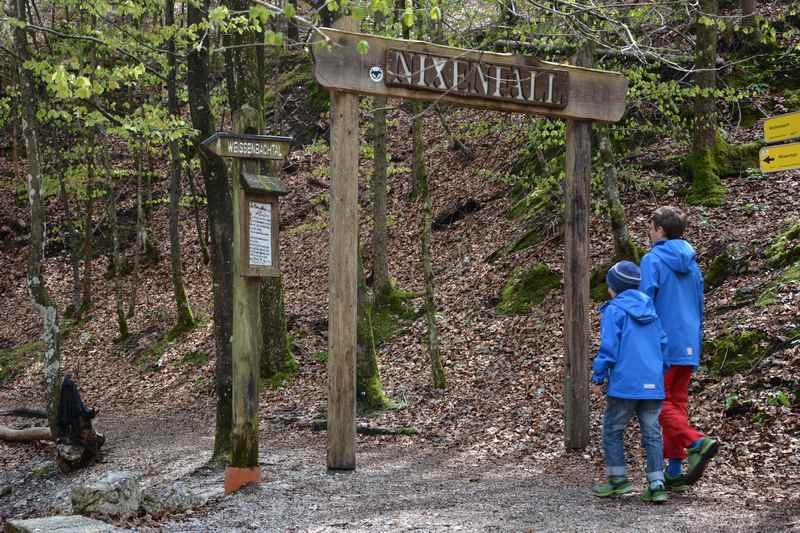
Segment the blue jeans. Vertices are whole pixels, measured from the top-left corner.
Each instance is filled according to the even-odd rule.
[[[663,454],[661,428],[659,422],[662,400],[636,400],[607,397],[607,403],[603,423],[603,445],[609,476],[622,477],[626,475],[626,466],[623,440],[625,431],[631,418],[634,414],[638,417],[643,446],[646,452],[647,460],[647,481],[663,480]]]

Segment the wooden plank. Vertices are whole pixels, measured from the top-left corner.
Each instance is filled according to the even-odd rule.
[[[792,139],[800,138],[800,112],[792,112],[772,117],[764,121],[763,130],[764,128],[764,139],[766,143],[784,142]]]
[[[272,136],[240,133],[217,132],[201,143],[205,148],[222,157],[228,157],[258,159],[279,160],[285,159],[288,155],[291,137]]]
[[[243,271],[247,264],[241,254],[245,233],[242,222],[241,183],[239,177],[242,172],[258,174],[258,160],[233,158],[231,162],[230,184],[233,202],[234,234],[232,261],[233,289],[233,325],[232,428],[232,456],[230,470],[226,470],[226,490],[238,488],[227,482],[236,479],[252,483],[255,473],[260,480],[258,443],[259,423],[258,380],[261,345],[261,335],[259,279],[244,277]],[[245,106],[234,115],[235,131],[242,132],[258,127],[257,111],[249,106]],[[251,471],[243,473],[242,468]]]
[[[565,219],[564,312],[565,316],[564,337],[565,348],[564,405],[566,447],[572,449],[582,449],[589,444],[589,355],[591,348],[588,325],[589,309],[589,278],[588,239],[590,208],[591,156],[591,122],[568,120],[566,134],[566,168]]]
[[[312,49],[315,62],[314,75],[319,84],[328,89],[368,95],[446,102],[466,106],[511,112],[529,113],[546,116],[613,122],[619,121],[624,112],[628,81],[619,73],[548,62],[525,56],[454,48],[420,41],[403,40],[322,28],[323,32],[330,38],[330,43],[315,43]],[[484,68],[472,76],[472,83],[480,85],[485,81],[488,85],[476,92],[466,89],[470,82],[469,69],[462,78],[463,66],[481,64]],[[523,83],[524,72],[540,72],[535,79],[543,82],[531,93],[528,83]],[[390,50],[405,52],[414,64],[408,66],[411,77],[405,80],[407,73],[400,61]],[[370,45],[366,54],[359,54],[356,47],[361,40]],[[566,87],[563,106],[556,86]],[[548,73],[553,73],[553,91],[549,90],[551,79]],[[514,72],[521,72],[519,83]],[[499,74],[495,67],[505,67]],[[387,56],[392,67],[389,73]],[[475,75],[485,77],[476,81]],[[432,59],[423,60],[421,55]],[[547,95],[553,96],[548,103]]]
[[[359,148],[359,99],[356,95],[335,91],[331,91],[331,181],[330,200],[329,323],[327,465],[331,470],[354,470],[356,465],[355,458],[355,400],[356,360],[358,208],[357,195]],[[338,21],[345,27],[354,25],[354,21],[348,17]]]

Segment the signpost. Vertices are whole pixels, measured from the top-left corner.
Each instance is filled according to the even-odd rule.
[[[777,144],[762,148],[759,153],[759,162],[760,170],[764,173],[776,172],[800,168],[800,142],[786,144]],[[780,115],[764,120],[764,139],[767,144],[780,143],[800,138],[800,112],[794,112]]]
[[[789,141],[793,139],[800,138],[800,112],[794,112],[780,115],[765,120],[764,125],[764,139],[767,144]]]
[[[287,155],[290,138],[249,134],[244,132],[258,131],[259,123],[257,110],[244,105],[234,116],[235,133],[216,133],[201,143],[206,149],[229,160],[230,183],[233,206],[234,234],[232,260],[233,294],[233,326],[232,345],[233,363],[232,396],[232,462],[225,472],[225,493],[231,493],[248,484],[262,481],[258,457],[259,412],[258,391],[259,364],[262,344],[260,301],[260,277],[279,275],[278,248],[278,227],[279,221],[278,196],[286,194],[286,188],[277,177],[261,175],[262,160],[279,160]]]
[[[783,171],[798,168],[800,168],[800,143],[791,143],[789,144],[775,145],[762,148],[759,153],[759,162],[761,171],[765,173]]]
[[[565,409],[565,437],[568,448],[584,448],[588,443],[588,349],[592,346],[588,335],[589,293],[588,224],[590,211],[589,182],[591,174],[591,121],[617,122],[624,113],[628,81],[621,74],[570,65],[556,64],[525,56],[453,48],[426,42],[394,39],[346,31],[355,28],[352,19],[344,18],[337,23],[338,29],[319,29],[330,40],[313,44],[314,74],[318,83],[331,91],[331,212],[328,392],[328,469],[354,469],[356,316],[357,190],[359,146],[358,94],[449,103],[478,108],[562,118],[567,120],[565,259]]]

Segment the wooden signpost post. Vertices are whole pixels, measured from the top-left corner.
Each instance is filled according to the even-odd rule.
[[[233,310],[232,451],[231,465],[225,470],[225,493],[231,493],[250,483],[259,483],[261,479],[258,445],[259,420],[258,383],[262,339],[260,309],[260,277],[279,275],[278,248],[279,212],[277,198],[288,191],[276,176],[261,175],[262,160],[280,160],[286,157],[290,138],[251,134],[259,129],[258,113],[251,107],[245,106],[233,115],[236,134],[218,132],[201,143],[205,148],[220,156],[229,158],[230,184],[233,204],[234,234],[232,259],[233,291]]]
[[[425,42],[392,39],[346,31],[353,28],[352,22],[344,18],[338,29],[321,28],[329,40],[313,45],[315,79],[331,92],[331,180],[330,306],[329,335],[328,468],[333,469],[355,469],[355,450],[356,246],[358,231],[357,201],[358,157],[358,94],[440,102],[499,111],[527,113],[567,119],[565,255],[565,369],[564,388],[566,445],[570,448],[584,448],[588,443],[588,366],[590,343],[588,335],[589,295],[588,230],[590,211],[589,185],[591,174],[591,121],[618,122],[624,113],[628,80],[618,73],[547,62],[530,57],[453,48]]]

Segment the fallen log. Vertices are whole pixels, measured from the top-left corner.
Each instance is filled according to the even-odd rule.
[[[16,442],[30,442],[44,440],[53,440],[51,432],[48,427],[33,427],[18,430],[4,426],[0,426],[0,440]]]
[[[48,414],[44,411],[35,409],[27,408],[17,408],[9,410],[0,411],[0,416],[18,417],[25,418],[39,418],[46,419]]]
[[[367,435],[386,435],[405,436],[418,435],[419,433],[416,428],[409,426],[390,427],[378,426],[365,423],[358,423],[356,426],[357,433]],[[314,419],[309,425],[312,431],[327,431],[327,419]]]

